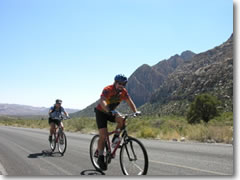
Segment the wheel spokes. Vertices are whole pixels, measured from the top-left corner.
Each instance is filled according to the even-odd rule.
[[[64,133],[60,133],[62,134],[59,134],[58,145],[59,152],[62,154],[65,152],[66,148],[66,137]]]
[[[140,167],[134,162],[131,163],[136,166],[142,173],[143,171],[144,170]]]
[[[124,174],[129,175],[141,175],[145,173],[146,175],[146,170],[145,170],[147,161],[146,163],[144,148],[143,150],[143,148],[137,140],[133,139],[132,139],[126,143],[121,151],[121,155],[120,153],[121,158],[120,158],[122,170],[124,171]]]

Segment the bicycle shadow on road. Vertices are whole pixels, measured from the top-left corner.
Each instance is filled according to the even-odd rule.
[[[105,173],[104,172],[93,169],[88,169],[90,170],[85,170],[80,173],[80,175],[105,175]]]
[[[58,152],[53,152],[50,150],[44,150],[40,153],[36,153],[30,154],[29,153],[28,158],[32,158],[47,157],[62,157],[61,154],[57,153]]]

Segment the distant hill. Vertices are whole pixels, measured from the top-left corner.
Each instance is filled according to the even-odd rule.
[[[97,106],[98,102],[97,100],[96,102],[95,102],[92,104],[88,106],[84,109],[80,111],[78,111],[69,115],[72,117],[93,117],[94,115],[94,108]]]
[[[43,116],[48,114],[48,112],[49,108],[43,107],[36,107],[24,105],[14,104],[4,104],[0,103],[0,115],[17,116],[36,116],[43,115]],[[73,113],[79,111],[78,109],[72,109],[66,108],[65,110],[69,113]]]
[[[209,93],[215,95],[222,102],[221,107],[224,111],[233,111],[233,34],[229,39],[221,45],[202,53],[196,54],[190,51],[186,51],[179,55],[175,55],[166,60],[163,60],[153,66],[145,64],[136,69],[136,71],[129,77],[129,81],[126,88],[139,109],[146,113],[153,114],[179,114],[183,115],[194,98],[197,95],[201,93]],[[94,112],[93,110],[96,105],[96,102],[86,108],[78,112],[73,114],[73,116],[94,116]],[[122,111],[126,111],[126,104],[122,103],[119,108]]]

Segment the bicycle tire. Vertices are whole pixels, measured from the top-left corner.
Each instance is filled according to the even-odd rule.
[[[66,136],[64,132],[62,132],[62,135],[61,134],[60,132],[58,136],[59,137],[58,142],[58,147],[59,153],[63,156],[66,151],[67,147],[67,140]],[[63,140],[64,144],[63,142],[64,145],[64,148],[62,149],[60,148],[62,144],[60,144],[60,140],[61,136],[63,137],[64,142]]]
[[[143,144],[137,139],[132,137],[128,137],[128,138],[123,144],[120,151],[120,163],[122,171],[124,175],[146,175],[148,170],[148,164],[149,164],[147,152]],[[140,150],[142,151],[143,155],[143,159],[137,159],[139,160],[144,162],[144,163],[143,167],[142,172],[140,172],[136,174],[130,174],[126,168],[127,168],[123,160],[125,151],[127,152],[129,148],[133,149],[132,151],[134,155],[136,150],[136,148],[134,151],[133,144],[132,146],[133,142],[137,145],[138,145]],[[129,158],[129,153],[127,153],[129,161],[130,162],[132,161]],[[129,147],[127,146],[129,145],[131,146]],[[137,168],[136,164],[135,165]]]
[[[93,157],[95,156],[95,153],[97,149],[95,143],[98,143],[99,135],[95,135],[92,139],[90,143],[90,151],[89,149],[90,157],[91,161],[93,165],[96,170],[101,171],[101,170],[98,164],[97,165],[97,161],[98,155],[97,157]]]
[[[56,135],[55,133],[52,137],[52,141],[50,143],[50,147],[53,153],[55,151],[56,145]]]

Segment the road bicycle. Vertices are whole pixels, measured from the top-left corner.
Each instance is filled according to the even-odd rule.
[[[107,167],[111,162],[111,160],[115,158],[117,149],[120,149],[120,163],[121,169],[124,175],[146,175],[148,170],[148,164],[149,164],[147,151],[146,150],[143,144],[137,139],[128,135],[126,127],[126,122],[127,118],[132,117],[136,117],[135,113],[131,114],[125,114],[124,117],[124,122],[123,120],[124,125],[120,133],[120,140],[117,144],[115,148],[111,148],[110,138],[109,136],[114,134],[117,131],[108,132],[107,136],[105,140],[104,156],[104,160],[106,164]],[[96,170],[101,171],[101,170],[97,162],[98,158],[98,145],[99,135],[95,135],[92,139],[90,145],[90,158],[92,163]]]
[[[63,128],[60,126],[55,125],[54,133],[52,137],[52,141],[50,143],[50,147],[53,153],[54,152],[57,145],[58,149],[59,153],[63,156],[66,150],[67,146],[67,139],[65,133],[63,132]],[[61,123],[61,121],[67,119],[62,117],[60,118],[55,118],[55,119],[60,121]]]

